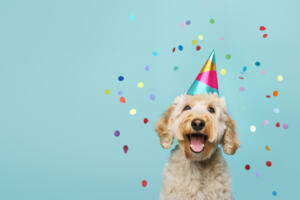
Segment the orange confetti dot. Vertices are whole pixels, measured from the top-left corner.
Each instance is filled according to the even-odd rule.
[[[273,93],[273,96],[278,96],[279,93],[276,89]]]
[[[267,145],[265,146],[266,150],[270,151],[272,149]]]
[[[126,103],[126,101],[125,97],[121,96],[123,97],[120,97],[120,102],[122,103]]]

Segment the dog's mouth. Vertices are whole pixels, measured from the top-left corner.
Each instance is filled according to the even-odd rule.
[[[196,153],[200,153],[204,150],[205,144],[207,140],[208,136],[204,134],[200,133],[191,133],[193,134],[188,134],[187,136],[190,144],[190,148],[192,152]]]

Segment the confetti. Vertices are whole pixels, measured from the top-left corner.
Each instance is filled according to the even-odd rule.
[[[153,56],[157,56],[159,54],[155,51],[153,52],[152,53]]]
[[[238,78],[243,80],[244,78],[245,77],[240,77]]]
[[[271,96],[270,95],[266,95],[266,98],[270,98]]]
[[[220,73],[222,76],[226,75],[226,69],[224,68],[222,69],[221,69]]]
[[[260,173],[257,172],[256,175],[256,177],[260,177]]]
[[[191,23],[190,19],[189,21],[188,19],[185,23],[186,25],[190,25]]]
[[[124,145],[123,148],[124,153],[127,154],[128,150],[128,146],[126,145]]]
[[[155,94],[150,94],[150,100],[155,100]]]
[[[178,66],[174,66],[173,70],[176,71],[180,68]]]
[[[251,133],[256,132],[256,127],[253,125],[251,125],[250,128],[250,132],[253,132]]]
[[[242,70],[243,72],[243,73],[247,71],[247,66],[244,66]]]
[[[272,191],[272,195],[275,196],[277,195],[277,192],[276,191]]]
[[[260,26],[259,30],[261,31],[265,31],[267,29],[263,26]]]
[[[214,24],[215,22],[215,21],[212,17],[209,21],[210,24]]]
[[[265,71],[263,70],[260,72],[263,74],[265,74]]]
[[[122,103],[126,103],[126,101],[125,97],[121,96],[120,99],[121,104]]]
[[[263,125],[268,125],[269,123],[269,121],[267,120],[263,120]]]
[[[179,45],[178,48],[181,52],[183,50],[183,46],[181,45]]]
[[[175,46],[172,50],[173,54],[174,53],[176,49]]]
[[[244,87],[240,87],[239,90],[241,92],[245,91],[245,88]]]
[[[135,18],[135,16],[134,15],[130,15],[129,18],[129,19],[133,21]]]
[[[226,54],[225,57],[227,60],[231,59],[231,55],[230,54]]]
[[[123,95],[123,92],[122,91],[118,91],[118,95],[121,96]]]
[[[145,70],[148,71],[150,70],[150,66],[146,65],[148,66],[145,66]]]
[[[186,25],[187,24],[183,23],[180,25],[184,28]]]
[[[120,135],[120,131],[118,130],[117,129],[114,133],[114,136],[117,137]]]
[[[268,34],[263,34],[263,38],[267,38]]]
[[[192,40],[192,44],[195,45],[197,44],[197,40]]]
[[[283,81],[283,76],[282,75],[278,75],[277,78],[278,81],[281,82]]]
[[[278,128],[280,127],[280,123],[278,121],[275,126]]]
[[[267,144],[265,147],[267,151],[271,151],[271,149]]]
[[[137,85],[137,87],[142,88],[144,87],[144,83],[143,82],[139,82]]]
[[[145,123],[143,124],[147,124],[149,120],[147,119],[149,118],[144,118],[143,122]]]
[[[284,129],[288,129],[288,124],[286,123],[284,123],[283,126]]]
[[[124,77],[123,76],[119,76],[118,79],[119,81],[123,81],[124,79]]]
[[[261,63],[258,61],[256,61],[255,64],[256,66],[260,66]]]
[[[224,37],[220,37],[220,40],[223,41],[224,39]]]
[[[142,181],[142,186],[145,187],[147,186],[147,181],[145,180]]]
[[[204,39],[204,36],[202,35],[198,35],[198,38],[200,41]]]
[[[197,52],[198,51],[202,48],[198,45],[196,47]]]
[[[131,114],[129,115],[135,115],[136,113],[136,109],[130,109],[129,113]]]
[[[279,93],[276,89],[273,93],[273,96],[277,97]]]
[[[110,94],[110,90],[108,89],[107,89],[104,91],[106,95],[109,95]]]
[[[271,167],[272,164],[271,161],[267,161],[266,164],[267,167]]]
[[[276,115],[277,114],[280,112],[279,108],[274,108],[273,111]]]
[[[248,164],[246,164],[245,167],[246,170],[250,170],[250,165]]]

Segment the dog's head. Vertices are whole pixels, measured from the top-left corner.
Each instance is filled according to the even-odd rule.
[[[172,145],[174,136],[176,138],[181,149],[184,153],[187,159],[201,161],[209,158],[214,152],[219,144],[222,144],[223,150],[226,154],[234,154],[239,146],[239,142],[237,136],[234,122],[228,114],[226,110],[225,98],[220,98],[215,94],[202,94],[193,96],[189,95],[182,95],[176,98],[173,103],[164,114],[162,118],[156,123],[156,131],[160,138],[160,143],[163,148],[170,148]]]

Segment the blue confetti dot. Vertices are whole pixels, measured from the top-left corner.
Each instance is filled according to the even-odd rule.
[[[276,190],[275,192],[274,190],[272,193],[273,196],[276,196],[277,194]]]
[[[258,61],[256,61],[255,64],[256,66],[260,66],[261,63]]]
[[[134,15],[130,15],[129,19],[132,20],[136,19],[135,18],[135,16]]]
[[[121,96],[123,95],[123,91],[118,91],[118,95]]]
[[[124,79],[124,77],[123,76],[119,76],[118,79],[119,81],[123,81]]]
[[[159,54],[155,51],[153,52],[152,53],[153,56],[157,56]]]
[[[243,72],[247,71],[247,66],[244,66],[243,68]]]
[[[181,45],[179,45],[178,48],[181,52],[183,50],[183,46]]]
[[[190,25],[191,23],[190,19],[189,21],[188,19],[186,22],[186,25]]]
[[[150,94],[150,98],[151,100],[155,100],[155,94]]]

